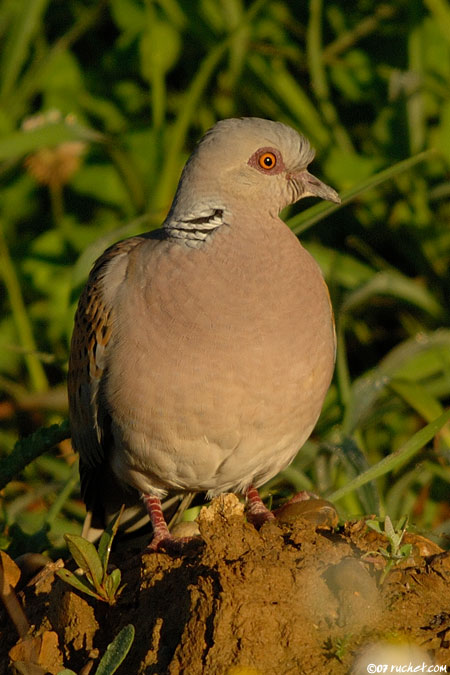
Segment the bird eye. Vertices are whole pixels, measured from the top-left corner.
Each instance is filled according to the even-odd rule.
[[[270,152],[264,152],[259,158],[259,163],[260,167],[266,170],[269,170],[274,168],[276,164],[276,157],[274,153]]]

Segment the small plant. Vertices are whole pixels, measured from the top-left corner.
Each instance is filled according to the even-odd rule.
[[[112,675],[122,663],[127,655],[132,645],[135,634],[135,630],[132,624],[125,625],[115,638],[108,646],[96,670],[95,675]],[[76,675],[71,669],[64,669],[57,674],[60,675]]]
[[[344,636],[335,638],[334,640],[328,638],[325,644],[325,648],[328,653],[328,658],[335,658],[342,663],[344,656],[348,653],[352,640],[352,635],[344,635]]]
[[[383,583],[387,575],[393,566],[406,559],[410,556],[412,548],[412,544],[401,544],[408,525],[408,517],[404,516],[398,521],[395,529],[390,518],[387,514],[384,521],[384,531],[379,521],[373,520],[367,521],[366,525],[378,533],[384,535],[389,541],[387,548],[379,547],[377,551],[368,552],[365,557],[372,555],[380,555],[385,558],[386,564],[379,583]]]
[[[65,539],[73,558],[84,574],[84,578],[73,573],[65,568],[57,571],[58,577],[78,590],[98,599],[113,605],[124,588],[120,587],[121,577],[121,571],[117,568],[110,573],[107,571],[110,553],[114,537],[117,531],[123,508],[110,523],[102,535],[97,550],[93,544],[82,537],[77,535],[66,534]]]

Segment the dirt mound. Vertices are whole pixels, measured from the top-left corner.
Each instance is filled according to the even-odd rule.
[[[232,494],[218,498],[199,515],[201,540],[193,541],[182,555],[155,553],[111,560],[123,570],[124,591],[114,607],[77,594],[53,574],[55,564],[47,568],[19,594],[28,619],[34,626],[34,656],[29,655],[30,638],[18,640],[6,615],[2,615],[3,635],[0,647],[0,672],[57,673],[64,666],[87,674],[91,660],[94,674],[99,657],[124,625],[132,623],[137,631],[132,647],[118,673],[235,675],[246,673],[270,675],[367,673],[367,658],[376,664],[393,663],[447,664],[450,672],[450,556],[423,538],[409,536],[413,547],[409,558],[396,565],[380,585],[384,559],[373,552],[386,547],[386,538],[366,527],[364,521],[349,523],[335,531],[299,517],[289,522],[270,521],[258,531],[244,519],[243,507]],[[41,665],[32,671],[32,661]]]

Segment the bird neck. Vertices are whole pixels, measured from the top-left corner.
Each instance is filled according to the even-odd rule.
[[[170,213],[164,222],[163,226],[169,238],[179,239],[202,242],[213,232],[227,224],[225,221],[225,210],[221,208],[208,207],[204,208],[200,208],[194,212],[178,215],[175,211]]]

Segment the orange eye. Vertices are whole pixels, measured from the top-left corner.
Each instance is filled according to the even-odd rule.
[[[269,170],[274,168],[276,164],[276,156],[271,152],[264,152],[259,158],[259,163],[260,167],[266,170]]]

